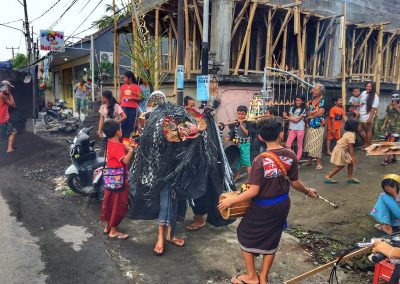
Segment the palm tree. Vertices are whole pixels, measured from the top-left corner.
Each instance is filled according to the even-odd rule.
[[[106,15],[104,15],[99,19],[93,22],[92,24],[97,26],[99,30],[110,27],[114,24],[113,9],[113,5],[111,4],[105,4],[105,9]],[[121,0],[120,5],[116,5],[117,16],[117,20],[124,18],[129,15],[131,14],[131,7],[130,2],[129,0],[125,2]]]

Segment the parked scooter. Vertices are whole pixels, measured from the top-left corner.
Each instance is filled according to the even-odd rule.
[[[72,163],[65,172],[67,179],[67,184],[72,191],[81,195],[102,200],[103,196],[103,184],[102,171],[105,161],[104,157],[99,157],[94,148],[95,141],[90,141],[90,132],[94,127],[81,129],[72,142],[67,139],[67,141],[70,145],[70,154]]]
[[[73,118],[73,114],[72,110],[67,107],[65,101],[61,100],[59,100],[59,102],[55,105],[57,106],[52,106],[51,108],[46,111],[46,115],[44,117],[45,122],[47,125],[52,123],[55,122],[60,122]]]

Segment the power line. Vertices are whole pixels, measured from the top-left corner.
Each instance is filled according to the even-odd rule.
[[[81,23],[71,34],[71,36],[69,36],[69,37],[65,39],[65,41],[69,39],[86,21],[91,15],[98,7],[103,1],[104,0],[100,0],[99,2],[89,14]],[[87,1],[90,2],[90,1],[91,0]]]
[[[37,20],[42,17],[55,7],[61,0],[57,0],[52,6],[39,16],[31,21],[32,22]]]
[[[17,19],[19,20],[15,20],[3,23],[1,24],[9,24],[14,23],[19,21],[23,21],[23,19]]]
[[[17,0],[23,7],[24,5],[20,0]]]
[[[25,32],[21,29],[16,28],[11,26],[5,25],[7,24],[1,24],[0,22],[0,26],[2,26],[12,29],[20,31],[24,33],[25,35]]]
[[[87,2],[79,12],[80,13],[84,10],[87,5],[92,1],[90,0],[88,1]]]
[[[79,0],[72,0],[71,4],[68,7],[61,15],[49,28],[49,30],[53,28],[56,24],[57,25],[62,18]]]

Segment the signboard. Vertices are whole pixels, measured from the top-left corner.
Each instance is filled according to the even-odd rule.
[[[202,101],[208,101],[209,97],[209,85],[210,79],[209,75],[200,75],[202,76],[197,76],[197,100]]]
[[[40,50],[51,51],[55,51],[64,52],[65,48],[64,41],[64,33],[62,32],[53,31],[49,30],[40,30]]]
[[[177,68],[177,89],[183,89],[184,85],[184,66],[182,65],[178,65]]]

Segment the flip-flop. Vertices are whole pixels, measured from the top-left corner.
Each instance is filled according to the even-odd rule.
[[[347,182],[349,184],[360,184],[360,181],[359,180],[355,178],[350,178],[352,179],[348,179]]]
[[[323,168],[323,166],[322,165],[318,165],[317,167],[316,165],[316,170],[322,170]]]
[[[204,225],[197,226],[193,226],[191,225],[185,228],[187,229],[187,230],[192,232],[197,231],[204,227],[205,227],[206,223],[202,224]]]
[[[384,161],[380,164],[383,166],[387,166],[390,162],[385,160],[386,161]]]
[[[170,244],[174,245],[181,248],[185,246],[185,241],[182,239],[179,240],[183,240],[183,244],[180,244],[176,242],[178,240],[172,241],[174,240],[168,240],[166,239],[165,241]]]
[[[324,183],[329,184],[337,184],[338,182],[334,180],[330,179],[328,179],[328,178],[324,180]]]
[[[382,224],[375,224],[374,227],[379,231],[385,234],[390,234],[384,230],[382,226]]]
[[[153,251],[154,255],[159,256],[161,256],[165,254],[165,247],[164,245],[161,252],[157,252],[154,248]]]
[[[234,279],[238,280],[240,282],[233,282],[231,281],[232,284],[250,284],[247,282],[243,281],[240,277],[240,275],[236,275],[235,277],[234,275]]]
[[[120,233],[112,237],[108,236],[108,239],[113,240],[127,240],[129,237],[129,235]],[[122,236],[126,235],[125,236],[125,237]]]

